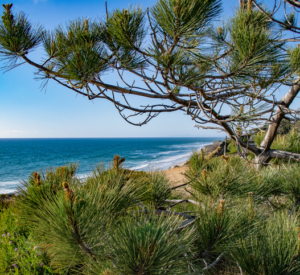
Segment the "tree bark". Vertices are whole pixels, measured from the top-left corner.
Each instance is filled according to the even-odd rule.
[[[256,156],[255,158],[255,162],[256,166],[258,169],[266,165],[272,158],[275,159],[280,159],[293,160],[300,161],[300,154],[288,152],[287,151],[275,150],[269,149],[271,150],[266,151],[261,154]]]
[[[260,149],[265,151],[265,152],[269,151],[272,143],[276,135],[277,131],[277,130],[281,122],[285,115],[285,112],[281,110],[281,107],[288,108],[299,93],[300,89],[299,81],[299,77],[293,86],[292,86],[288,92],[280,101],[282,104],[278,106],[278,110],[275,113],[271,119],[271,123],[270,123],[266,134],[263,140],[260,145]]]
[[[269,152],[264,152],[266,153],[263,153],[254,157],[256,158],[254,159],[255,163],[257,169],[259,169],[266,165],[267,165],[267,164],[271,159]]]
[[[285,159],[289,160],[292,159],[300,161],[300,154],[292,153],[284,151],[276,150],[272,150],[270,149],[272,142],[273,142],[277,132],[277,130],[281,122],[285,115],[283,108],[289,108],[289,107],[298,94],[300,90],[300,86],[299,82],[300,78],[299,77],[293,85],[285,96],[280,100],[281,104],[278,107],[278,109],[272,117],[271,119],[271,123],[269,124],[267,132],[264,138],[259,147],[260,153],[255,152],[251,151],[255,154],[255,162],[258,168],[260,168],[268,163],[272,158]],[[243,144],[240,145],[244,148]]]
[[[269,154],[270,158],[274,158],[290,160],[295,160],[300,161],[300,154],[294,153],[278,150],[269,150]]]

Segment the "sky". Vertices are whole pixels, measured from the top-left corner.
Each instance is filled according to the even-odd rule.
[[[133,126],[124,121],[111,103],[101,100],[90,101],[55,83],[50,82],[46,91],[41,89],[41,81],[36,80],[35,70],[28,65],[24,65],[7,72],[0,72],[0,138],[48,138],[89,137],[207,137],[218,136],[223,137],[225,133],[215,131],[198,129],[194,127],[194,122],[182,112],[167,114],[161,114],[142,127]],[[13,4],[13,12],[24,11],[32,22],[41,24],[48,30],[54,29],[59,24],[63,24],[73,19],[84,17],[98,19],[103,17],[105,13],[105,0],[91,0],[87,1],[71,0],[15,0]],[[146,7],[153,5],[156,1],[150,0],[107,0],[109,10],[128,7],[128,4]],[[220,19],[225,18],[232,14],[236,5],[238,4],[238,0],[223,0],[223,13]],[[36,61],[43,56],[42,49],[37,49],[32,56]]]

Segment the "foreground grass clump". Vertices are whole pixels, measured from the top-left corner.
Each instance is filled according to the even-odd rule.
[[[65,274],[129,274],[138,275],[181,274],[286,274],[300,274],[299,239],[300,165],[296,164],[282,167],[267,167],[261,170],[255,170],[251,163],[236,156],[210,158],[202,152],[192,154],[186,176],[186,182],[173,187],[163,174],[131,171],[122,167],[124,159],[116,156],[113,163],[108,169],[99,164],[90,176],[82,180],[76,178],[76,167],[72,165],[51,169],[40,177],[34,172],[20,190],[13,208],[9,207],[4,213],[12,219],[9,211],[17,211],[15,218],[29,230],[25,241],[39,247],[42,254],[32,260],[32,269],[42,262],[49,273],[54,272]],[[13,266],[17,258],[13,255],[6,267],[13,273],[18,269]],[[8,246],[6,234],[3,238],[4,247]],[[14,253],[14,249],[6,252],[5,248],[5,254]],[[40,274],[38,269],[31,274]],[[29,256],[33,252],[28,248]],[[44,263],[51,263],[51,268]]]
[[[155,215],[155,212],[152,211],[148,213],[142,212],[133,213],[130,217],[125,216],[120,219],[117,227],[113,228],[109,235],[112,252],[115,258],[115,263],[117,270],[123,274],[160,274],[164,270],[168,270],[169,274],[183,274],[187,269],[187,254],[194,238],[194,233],[192,228],[182,231],[179,235],[178,229],[182,223],[182,217],[173,215],[166,217],[162,215]]]
[[[234,260],[238,262],[240,267],[248,274],[300,274],[299,241],[298,237],[299,231],[297,226],[299,223],[294,216],[291,217],[282,211],[281,213],[273,213],[266,222],[261,222],[256,229],[254,233],[247,238],[240,238],[237,240],[237,244],[230,249],[230,253]]]
[[[35,238],[32,228],[30,226],[20,223],[16,210],[12,204],[8,208],[4,209],[0,212],[0,274],[60,274],[55,272],[54,272],[50,265],[50,260],[46,253],[41,249],[40,244]]]
[[[36,171],[31,173],[29,177],[28,181],[24,181],[18,191],[19,196],[17,198],[17,202],[16,206],[21,218],[24,222],[34,222],[35,218],[37,214],[36,209],[39,208],[40,204],[45,202],[62,192],[63,188],[62,183],[65,182],[70,183],[79,179],[74,178],[77,167],[76,163],[54,168],[47,169],[45,173]]]

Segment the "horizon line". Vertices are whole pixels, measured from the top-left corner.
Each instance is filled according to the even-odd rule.
[[[160,136],[156,137],[136,137],[132,136],[134,137],[0,137],[0,141],[2,139],[88,139],[95,138],[93,139],[110,138],[222,138],[222,136],[211,136],[207,137],[191,136],[183,136],[161,137]]]

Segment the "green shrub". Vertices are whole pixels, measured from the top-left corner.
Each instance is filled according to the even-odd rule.
[[[120,167],[117,168],[119,169],[113,168],[116,166],[110,165],[107,169],[103,163],[95,166],[95,167],[93,170],[92,174],[94,178],[101,178],[106,177],[107,174],[112,173],[118,173],[123,175],[125,180],[125,181],[138,179],[147,181],[150,177],[149,173],[148,173],[144,171],[138,171],[127,169]]]
[[[51,168],[44,173],[33,172],[29,177],[28,181],[23,181],[22,186],[18,187],[17,196],[16,198],[17,202],[16,207],[17,207],[21,217],[26,221],[33,221],[36,216],[36,210],[40,205],[44,203],[49,199],[63,192],[63,188],[62,183],[66,182],[69,184],[79,181],[74,178],[77,167],[77,164],[69,164],[64,166],[53,168]]]
[[[60,274],[55,272],[54,272],[50,265],[50,260],[46,253],[41,249],[40,244],[35,238],[32,228],[28,225],[20,223],[14,207],[11,206],[0,213],[0,274],[22,274],[26,275],[37,274]]]
[[[297,153],[300,153],[300,133],[293,128],[286,136],[286,151]]]
[[[232,154],[237,153],[237,148],[234,142],[232,141],[231,141],[228,146],[227,148],[229,152],[227,153]]]
[[[75,181],[69,185],[66,181],[62,185],[63,190],[55,194],[51,193],[47,193],[48,196],[46,200],[38,200],[34,210],[32,207],[27,214],[25,208],[20,214],[25,216],[31,215],[35,233],[39,236],[43,246],[51,257],[56,268],[63,270],[68,270],[69,268],[74,272],[83,272],[91,258],[101,262],[105,265],[110,258],[110,254],[106,239],[106,230],[114,224],[115,219],[125,211],[136,206],[136,202],[141,200],[143,194],[142,187],[138,180],[127,180],[125,176],[118,170],[110,170],[109,172],[96,176],[91,176],[84,181],[86,182]],[[25,203],[21,199],[17,203]],[[28,196],[33,195],[30,192]]]
[[[211,197],[215,200],[220,198],[224,198],[228,195],[231,196],[245,194],[249,183],[255,176],[255,172],[245,165],[245,162],[238,157],[225,157],[221,158],[217,157],[207,161],[207,163],[201,167],[203,169],[194,174],[188,172],[187,175],[189,179],[190,185],[196,193]]]
[[[266,168],[260,171],[259,170],[258,176],[254,182],[252,186],[250,186],[251,190],[249,188],[249,193],[250,191],[254,193],[255,200],[262,201],[268,200],[270,198],[283,194],[284,191],[282,181],[282,176],[280,172],[277,168],[271,167],[266,167]]]
[[[254,137],[254,141],[258,147],[259,145],[260,147],[260,145],[264,138],[266,134],[265,132],[261,131],[259,131]]]
[[[118,158],[118,164],[106,169],[104,165],[98,165],[90,176],[80,181],[74,176],[75,170],[69,165],[63,169],[57,168],[39,178],[35,172],[24,185],[15,201],[19,221],[31,226],[26,236],[26,242],[36,242],[43,253],[43,263],[51,261],[51,266],[55,272],[77,274],[165,274],[207,274],[234,274],[239,269],[245,274],[300,274],[298,254],[299,242],[296,232],[300,192],[299,186],[300,170],[298,164],[280,168],[269,166],[259,170],[254,169],[251,164],[239,157],[205,157],[203,151],[199,154],[195,152],[190,160],[187,176],[186,194],[178,193],[176,199],[172,200],[173,194],[169,182],[162,173],[149,173],[133,171],[122,168],[123,160]],[[6,242],[3,257],[8,272],[15,272],[11,261],[15,256]],[[18,262],[24,271],[28,269],[22,261],[33,262],[38,260],[30,260],[32,251],[28,248],[28,255]],[[286,239],[291,233],[291,240]],[[54,272],[52,268],[48,272]]]
[[[165,204],[165,200],[170,198],[171,196],[170,182],[169,181],[162,173],[158,172],[152,172],[154,173],[150,173],[146,181],[142,183],[144,185],[145,189],[145,196],[144,200],[148,203],[153,205],[155,209],[158,209]]]
[[[271,146],[271,150],[272,149],[282,150],[295,153],[300,153],[300,133],[294,128],[293,127],[286,135],[282,135],[278,134],[274,140]],[[263,139],[265,135],[266,134],[262,132],[258,132],[255,136],[254,140],[257,145],[261,144],[260,143]]]
[[[206,162],[205,155],[203,150],[202,148],[199,154],[197,151],[193,151],[193,152],[187,163],[188,163],[189,168],[190,172],[195,174],[196,173],[205,165],[207,161]]]
[[[285,212],[274,214],[265,222],[258,223],[256,230],[246,238],[239,239],[236,244],[229,248],[230,253],[232,257],[246,274],[260,274],[264,275],[275,274],[284,274],[288,275],[295,274],[300,274],[299,243],[298,235],[299,233],[298,222],[296,218],[290,217]]]
[[[242,237],[247,237],[249,233],[251,233],[256,222],[259,221],[259,215],[256,210],[252,196],[248,198],[240,201],[225,200],[221,199],[217,203],[209,199],[202,203],[202,206],[198,207],[196,212],[199,216],[195,223],[196,234],[195,245],[197,248],[198,254],[197,256],[201,265],[202,258],[205,258],[211,261],[215,260],[220,254],[224,253],[224,248],[231,243],[236,236]],[[202,267],[203,269],[203,262]]]
[[[281,170],[281,175],[282,173],[281,179],[283,190],[283,191],[286,195],[286,196],[291,202],[294,206],[293,207],[293,211],[300,203],[300,168],[299,164],[292,164],[294,165],[290,165],[284,169]]]
[[[162,274],[167,270],[169,274],[188,274],[188,264],[191,246],[194,236],[192,227],[181,231],[177,230],[182,223],[182,218],[178,216],[174,216],[164,217],[163,215],[159,216],[152,212],[148,213],[138,213],[131,216],[127,216],[121,219],[117,227],[114,228],[110,234],[110,245],[115,256],[116,274]]]
[[[251,152],[250,151],[247,157],[247,160],[251,161],[255,159],[255,155]]]
[[[273,209],[280,209],[284,208],[294,212],[296,208],[300,205],[300,173],[299,164],[292,164],[285,167],[279,169],[275,167],[267,167],[258,173],[258,178],[257,176],[255,180],[250,187],[249,191],[253,192],[255,201],[262,203],[263,202],[267,202],[272,205]]]
[[[13,193],[12,195],[6,194],[1,194],[0,197],[0,213],[9,208],[9,206],[11,206],[15,198],[15,196]]]

